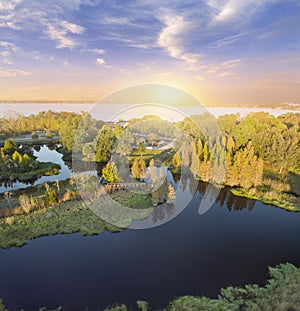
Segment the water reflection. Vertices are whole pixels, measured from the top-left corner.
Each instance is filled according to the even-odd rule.
[[[0,184],[0,193],[12,190],[23,189],[31,186],[35,186],[41,184],[45,182],[50,182],[58,180],[64,180],[71,177],[73,174],[71,168],[67,165],[63,159],[63,155],[57,151],[57,145],[53,144],[48,145],[34,145],[33,147],[25,145],[20,147],[25,149],[26,153],[30,153],[34,155],[39,162],[50,162],[55,163],[60,165],[61,167],[57,175],[48,176],[44,176],[37,178],[33,178],[22,182],[18,180],[12,181],[8,180],[4,181]]]
[[[217,187],[209,183],[202,182],[191,177],[191,175],[182,175],[180,180],[177,174],[172,174],[169,170],[167,176],[169,182],[173,185],[176,190],[176,201],[171,203],[166,202],[155,207],[151,210],[150,214],[145,220],[132,221],[130,228],[143,228],[161,225],[169,221],[174,218],[182,212],[185,206],[185,203],[193,200],[194,204],[198,204],[198,214],[201,215],[207,213],[214,203],[218,206],[226,209],[230,212],[233,211],[237,212],[246,209],[249,211],[253,211],[255,204],[255,200],[248,199],[244,197],[240,197],[235,195],[230,191],[231,187],[225,187],[221,190]]]

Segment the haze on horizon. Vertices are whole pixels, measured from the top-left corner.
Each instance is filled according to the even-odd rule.
[[[142,83],[159,83],[174,86],[187,91],[205,104],[269,104],[289,102],[300,103],[300,2],[296,0],[188,0],[184,2],[166,0],[158,3],[147,0],[128,1],[125,6],[123,1],[72,0],[55,0],[46,2],[35,0],[0,0],[0,100],[96,101],[100,98],[118,89]]]

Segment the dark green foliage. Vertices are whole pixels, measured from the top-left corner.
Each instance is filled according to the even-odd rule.
[[[269,268],[270,278],[264,287],[260,287],[257,285],[247,285],[243,288],[235,287],[230,287],[222,289],[218,299],[212,299],[205,297],[185,296],[177,298],[169,303],[167,307],[155,310],[174,311],[296,311],[300,310],[300,269],[290,264],[282,264],[274,268]],[[121,307],[113,307],[104,309],[108,311],[125,310],[132,310],[123,305],[122,309],[117,309]],[[141,310],[149,310],[148,305],[136,303]]]
[[[137,302],[137,306],[139,309],[139,310],[143,311],[147,311],[149,310],[149,306],[147,302],[142,300],[138,301]]]
[[[235,310],[246,310],[244,311],[253,310],[277,311],[294,310],[300,310],[300,269],[298,269],[294,266],[290,264],[282,264],[274,268],[269,268],[269,272],[270,278],[265,287],[260,287],[256,285],[248,285],[243,288],[231,287],[221,290],[221,294],[219,298],[224,301]]]
[[[17,145],[14,139],[10,138],[5,140],[3,149],[2,149],[4,154],[7,155],[12,155],[15,151],[19,150],[18,149]]]
[[[127,305],[121,304],[123,305],[117,305],[110,307],[109,307],[103,310],[106,311],[126,311],[128,310],[126,306]]]
[[[289,113],[276,118],[266,113],[254,113],[249,115],[241,121],[239,125],[236,126],[232,132],[232,134],[238,146],[245,145],[250,139],[253,143],[256,154],[260,156],[265,161],[269,163],[278,169],[300,169],[300,152],[299,148],[300,134],[299,128],[300,114]]]
[[[101,130],[96,142],[96,154],[95,161],[98,162],[106,162],[110,159],[115,139],[115,138],[111,129],[108,125],[104,125]]]
[[[130,131],[126,129],[120,134],[120,136],[117,131],[117,135],[119,135],[119,138],[117,141],[117,144],[115,150],[118,153],[123,156],[128,155],[131,153],[132,149],[132,144],[133,144],[135,140],[134,137]],[[116,136],[115,138],[117,138]],[[114,134],[114,131],[113,132]]]
[[[75,136],[74,135],[73,149],[71,149],[75,152],[81,152],[83,148],[84,145],[89,142],[93,142],[97,136],[98,132],[98,125],[96,120],[91,117],[88,113],[84,113],[81,115],[81,119],[76,129]]]
[[[134,134],[135,133],[141,134],[147,136],[148,140],[150,137],[150,143],[155,142],[158,137],[167,137],[171,138],[176,137],[177,133],[176,132],[176,127],[170,122],[164,121],[159,118],[159,117],[149,115],[151,116],[146,116],[142,118],[139,118],[133,119],[129,121],[129,125]]]
[[[4,306],[3,301],[4,300],[0,299],[0,311],[8,311],[8,309],[6,309],[5,304]]]

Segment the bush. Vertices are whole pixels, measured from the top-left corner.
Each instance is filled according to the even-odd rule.
[[[33,140],[37,140],[38,138],[38,134],[36,132],[32,132],[31,136]]]
[[[52,187],[47,184],[45,184],[46,189],[45,194],[46,201],[51,205],[58,203],[58,193],[56,189]]]
[[[22,208],[25,213],[29,213],[31,209],[31,201],[29,197],[25,194],[23,194],[19,196],[19,201]]]
[[[0,311],[8,311],[8,309],[6,309],[5,304],[4,306],[3,301],[4,300],[0,299]]]
[[[52,139],[53,137],[53,135],[51,131],[47,131],[46,134],[46,138],[48,139]]]

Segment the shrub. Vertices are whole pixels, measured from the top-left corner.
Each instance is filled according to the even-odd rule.
[[[32,132],[31,136],[33,140],[37,140],[38,138],[38,134],[36,132]]]
[[[19,196],[19,201],[22,208],[25,213],[29,213],[31,209],[31,201],[29,197],[25,194],[23,194]]]
[[[51,205],[56,204],[58,201],[58,193],[56,189],[52,187],[47,184],[45,184],[46,189],[45,194],[46,201]]]

